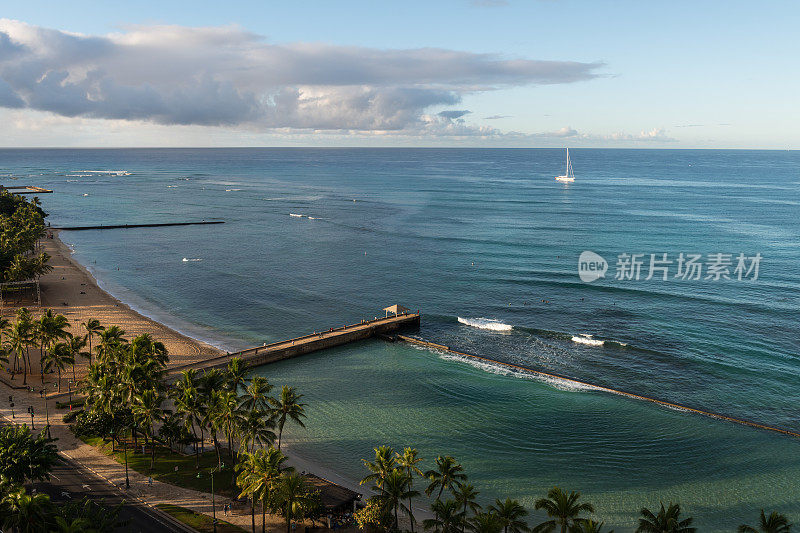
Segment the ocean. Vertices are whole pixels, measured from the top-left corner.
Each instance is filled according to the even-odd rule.
[[[135,308],[190,335],[233,350],[371,318],[395,303],[423,312],[418,337],[492,359],[574,378],[585,382],[797,432],[800,394],[800,284],[796,270],[800,253],[800,151],[570,150],[577,181],[561,185],[552,178],[565,170],[562,149],[301,149],[0,150],[0,179],[4,185],[38,185],[56,191],[41,198],[53,226],[207,220],[225,220],[221,225],[69,232],[61,235],[107,290]],[[760,508],[777,509],[800,521],[800,443],[796,438],[604,392],[404,344],[372,340],[256,369],[273,383],[298,386],[308,405],[307,428],[288,431],[293,451],[352,480],[364,475],[362,463],[376,445],[417,446],[429,467],[437,454],[451,454],[462,462],[483,503],[511,495],[530,507],[553,485],[580,492],[597,507],[598,517],[619,531],[633,530],[639,508],[679,500],[703,531],[725,531],[756,520]],[[606,267],[605,278],[581,281],[578,257],[592,251]]]

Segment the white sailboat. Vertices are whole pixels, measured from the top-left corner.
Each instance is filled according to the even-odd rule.
[[[567,147],[566,152],[566,170],[565,175],[556,176],[555,179],[556,181],[568,183],[574,182],[574,175],[570,157],[569,154],[569,150]]]

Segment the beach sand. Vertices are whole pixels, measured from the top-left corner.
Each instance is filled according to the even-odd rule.
[[[54,238],[42,240],[42,249],[51,256],[50,264],[54,270],[40,279],[42,309],[50,309],[67,317],[72,327],[71,332],[76,335],[87,334],[80,324],[91,318],[98,319],[103,326],[117,325],[125,331],[126,338],[132,338],[143,333],[149,333],[155,339],[165,344],[170,358],[168,368],[192,363],[223,354],[219,349],[184,335],[135,311],[100,288],[89,271],[73,259],[71,250],[58,238],[57,231],[53,231]],[[34,315],[39,315],[39,310],[29,299],[20,306],[6,300],[2,315],[11,319],[17,308],[26,305]],[[85,371],[89,360],[80,360],[75,362],[79,379]],[[38,356],[32,353],[34,372],[38,372]],[[38,375],[33,380],[35,385],[39,382]],[[22,380],[20,376],[14,381]]]

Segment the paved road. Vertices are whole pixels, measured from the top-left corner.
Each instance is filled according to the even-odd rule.
[[[62,457],[62,462],[54,467],[49,482],[36,482],[33,487],[39,492],[48,494],[56,505],[71,500],[81,500],[85,495],[98,502],[103,501],[105,506],[113,508],[120,503],[125,502],[119,514],[120,520],[128,521],[126,526],[118,531],[145,533],[154,533],[169,532],[182,533],[195,532],[190,528],[174,523],[159,513],[125,493],[124,489],[119,488],[91,472],[75,461]],[[0,425],[6,425],[6,421],[0,418]]]

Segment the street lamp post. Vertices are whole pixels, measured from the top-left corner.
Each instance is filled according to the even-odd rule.
[[[72,409],[72,392],[71,388],[72,384],[72,380],[68,380],[68,388],[69,396],[70,412]]]
[[[33,406],[29,406],[27,411],[30,415],[31,419],[31,428],[32,430],[35,429],[34,422],[34,408]]]
[[[210,469],[211,481],[212,503],[212,517],[213,529],[214,533],[217,533],[217,522],[215,508],[216,508],[215,503],[214,480],[214,475],[215,471],[222,471],[225,466],[223,462],[216,468]],[[201,478],[201,474],[198,472],[197,478]]]
[[[15,419],[14,408],[15,405],[13,401],[13,396],[9,395],[9,401],[11,410],[12,418],[13,419]]]
[[[51,438],[50,429],[49,418],[49,414],[47,402],[47,398],[43,387],[40,391],[40,397],[42,397],[44,401],[45,410],[46,414],[46,425],[48,436],[48,438]]]

